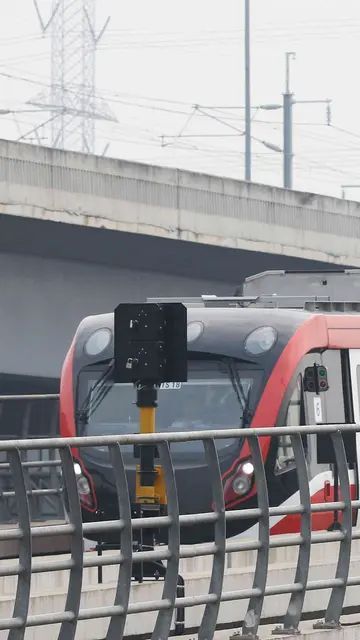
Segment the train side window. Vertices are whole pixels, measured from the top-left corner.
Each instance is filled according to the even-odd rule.
[[[340,350],[327,350],[320,354],[314,353],[308,354],[304,359],[303,365],[304,369],[311,366],[315,363],[324,365],[327,369],[328,380],[329,384],[329,390],[324,393],[320,393],[318,397],[321,407],[321,422],[328,424],[345,423],[345,403],[343,377],[345,364],[342,361],[342,355]],[[305,392],[306,412],[306,424],[315,424],[316,422],[314,397],[315,399],[316,394],[311,392]]]
[[[295,462],[293,449],[291,443],[291,437],[288,435],[278,437],[278,445],[274,471],[276,475],[279,475],[295,468]],[[302,377],[299,375],[292,395],[289,401],[286,413],[285,426],[300,426],[302,423],[302,416],[303,412],[302,407]]]
[[[325,424],[343,424],[347,422],[353,422],[353,413],[349,359],[348,351],[335,349],[325,351],[319,354],[308,354],[305,359],[305,366],[310,366],[315,363],[326,365],[329,385],[329,390],[316,396],[313,392],[305,392],[306,414],[306,424],[312,424],[319,422]],[[336,461],[331,438],[325,434],[317,435],[313,434],[309,436],[310,448],[311,474],[314,475],[323,470],[328,469],[328,465]],[[353,461],[355,446],[354,434],[348,433],[343,436],[346,454],[349,462]],[[315,412],[315,405],[317,409],[317,416]]]
[[[337,350],[327,350],[322,355],[322,363],[327,367],[329,386],[329,391],[324,394],[319,394],[324,396],[325,414],[325,418],[324,422],[331,424],[342,423],[346,423],[345,410],[344,385],[343,382],[344,370],[344,364],[341,357],[341,351]]]

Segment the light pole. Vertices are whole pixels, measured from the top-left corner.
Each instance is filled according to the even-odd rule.
[[[251,181],[251,100],[250,77],[250,0],[245,0],[245,181]]]
[[[290,88],[290,59],[294,60],[296,56],[295,52],[286,52],[285,87],[285,91],[283,95],[283,104],[276,104],[262,105],[262,109],[272,110],[283,109],[283,184],[284,188],[293,189],[293,160],[294,156],[293,149],[293,106],[296,104],[313,104],[322,103],[327,105],[327,124],[331,125],[331,115],[330,106],[331,100],[327,99],[319,100],[295,100],[294,95]]]
[[[284,188],[291,189],[293,182],[293,144],[292,135],[293,125],[292,110],[294,102],[293,95],[290,90],[290,60],[296,58],[295,52],[286,52],[286,73],[285,92],[283,95],[283,144],[284,148],[283,163],[283,180]]]

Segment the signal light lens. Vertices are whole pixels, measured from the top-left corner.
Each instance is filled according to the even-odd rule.
[[[264,326],[256,329],[249,334],[245,340],[244,347],[247,352],[252,355],[261,355],[269,351],[273,347],[276,342],[277,338],[277,332],[273,327],[269,326]]]

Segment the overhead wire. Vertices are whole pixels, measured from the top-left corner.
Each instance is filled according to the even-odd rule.
[[[217,159],[219,159],[219,153],[222,153],[221,161],[223,162],[229,158],[237,158],[243,155],[243,152],[239,150],[233,151],[229,149],[224,149],[220,150],[217,146],[211,149],[192,145],[189,147],[188,145],[184,145],[183,139],[181,147],[187,151],[194,150],[201,154],[213,155]],[[313,169],[315,166],[319,168],[324,177],[335,172],[335,173],[343,175],[348,173],[340,169],[336,169],[330,165],[308,159],[305,152],[303,152],[297,156],[301,158],[299,166],[303,165],[304,170],[308,171]],[[254,153],[254,156],[261,158],[267,162],[278,163],[278,159],[272,153]],[[242,132],[235,134],[224,134],[224,137],[237,137],[242,134]],[[216,135],[220,138],[222,134],[211,134],[211,136]],[[215,119],[220,122],[220,117]],[[208,117],[211,114],[205,113]],[[228,156],[225,158],[224,153]],[[192,134],[188,134],[190,138]],[[203,137],[207,137],[205,133]],[[196,134],[193,134],[196,138]]]
[[[129,94],[120,94],[109,90],[106,98],[109,103],[133,109],[139,109],[171,114],[175,116],[186,116],[187,121],[183,126],[182,133],[186,130],[194,117],[193,106],[185,102],[160,98],[153,98],[145,96],[132,96]],[[217,30],[201,32],[206,34],[200,37],[190,36],[185,39],[177,34],[170,37],[166,31],[161,42],[156,42],[161,48],[175,44],[203,46],[203,44],[212,44],[214,42],[230,41],[239,42],[242,32],[239,28],[234,30],[217,31]],[[231,121],[238,122],[242,121],[241,117],[234,114],[230,115],[213,108],[202,108],[197,111],[204,116],[218,122],[227,127],[229,127],[238,133],[223,135],[227,138],[243,136],[244,132],[239,128],[231,125]],[[0,76],[6,77],[19,80],[43,87],[49,90],[50,86],[49,82],[33,79],[37,77],[42,78],[32,73],[32,78],[26,77],[26,73],[20,78],[16,76],[16,72],[13,74],[0,71]],[[257,32],[265,37],[270,34],[274,37],[281,36],[289,37],[289,31],[286,25],[276,29],[270,24]],[[344,20],[339,23],[335,22],[326,22],[325,29],[330,29],[340,26],[341,30],[347,32],[358,29],[358,24],[353,21],[348,21]],[[279,162],[279,155],[268,153],[254,153],[254,157],[263,157],[265,163],[273,164]],[[240,150],[223,149],[223,162],[226,158],[238,158],[243,156],[244,152]],[[315,35],[324,31],[324,25],[321,23],[312,23],[308,21],[309,32],[308,35]],[[273,127],[280,127],[282,123],[269,121],[262,121],[254,115],[253,118],[256,124],[269,124]],[[213,150],[197,149],[199,153],[207,153],[214,157],[218,156],[219,152],[218,148],[214,146]],[[332,128],[338,131],[355,138],[360,138],[360,135],[334,126]],[[322,165],[322,171],[329,172],[335,171],[331,166],[326,165]],[[318,126],[318,123],[302,123],[302,126]],[[150,139],[149,147],[155,144],[156,136],[152,139],[150,135]],[[14,62],[23,59],[22,55],[15,58],[8,59]],[[40,60],[44,54],[32,54],[34,61],[38,55]],[[135,46],[145,45],[143,39],[141,43],[135,40]],[[114,50],[113,42],[109,42],[108,50]],[[345,155],[348,152],[345,146],[340,153]],[[99,92],[95,92],[92,97],[96,98],[100,98]],[[141,139],[142,133],[135,144],[142,144]],[[211,137],[220,137],[220,134],[213,133]],[[73,93],[81,94],[81,92],[68,90]],[[356,152],[349,147],[349,153]],[[154,39],[151,39],[149,44],[154,44]],[[128,47],[134,46],[133,40]],[[206,41],[208,37],[212,42]],[[180,137],[185,137],[185,135],[180,134]],[[137,34],[136,29],[132,33]],[[111,125],[116,129],[117,125]],[[180,37],[179,42],[175,39]],[[216,116],[222,116],[220,119]],[[315,131],[315,140],[317,135]],[[55,113],[52,118],[56,117]],[[215,38],[213,34],[217,34]],[[206,137],[204,133],[202,137]],[[39,39],[34,37],[34,40]]]

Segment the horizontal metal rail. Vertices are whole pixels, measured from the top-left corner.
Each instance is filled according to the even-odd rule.
[[[37,526],[31,528],[31,536],[36,537],[44,537],[71,534],[73,530],[71,524],[55,524],[48,526]],[[85,536],[102,532],[121,531],[124,525],[121,520],[105,521],[94,523],[83,523],[83,532]],[[184,527],[202,524],[214,524],[218,518],[216,513],[206,513],[179,515],[180,526]],[[168,515],[143,519],[137,518],[131,520],[133,530],[144,528],[165,528],[171,524],[171,519]],[[258,519],[261,515],[261,510],[257,508],[240,510],[227,511],[225,515],[226,521],[233,521],[245,519]],[[269,516],[296,515],[303,515],[305,508],[301,504],[288,506],[269,507]],[[310,508],[311,513],[331,512],[344,510],[344,502],[331,502],[312,504]],[[20,528],[0,529],[0,540],[13,540],[22,538],[22,532]],[[360,509],[360,500],[352,500],[350,506],[354,509]],[[43,490],[52,493],[60,492],[58,490]],[[358,535],[355,529],[353,536]],[[329,533],[329,536],[334,536],[334,533]],[[281,540],[281,535],[276,538]],[[33,492],[27,492],[29,496]],[[16,494],[12,491],[11,496]]]
[[[47,449],[61,449],[67,446],[72,447],[84,448],[103,447],[115,444],[123,445],[148,444],[164,442],[173,443],[182,443],[198,441],[228,439],[247,438],[252,436],[257,437],[272,437],[297,434],[301,435],[347,433],[355,433],[360,432],[360,424],[337,424],[321,425],[317,425],[250,428],[215,430],[195,430],[183,432],[170,432],[163,433],[159,432],[148,434],[124,434],[112,436],[85,436],[81,437],[57,438],[16,439],[0,441],[0,451],[9,451],[15,448],[22,450]]]
[[[10,395],[0,395],[0,402],[5,401],[30,401],[51,400],[59,400],[59,394],[33,394],[15,395]]]
[[[28,496],[43,496],[54,495],[58,495],[62,494],[64,489],[61,488],[57,489],[35,489],[27,490],[26,492]],[[3,498],[8,498],[16,496],[16,492],[14,491],[0,491],[0,499]]]
[[[40,468],[57,467],[61,467],[61,460],[36,460],[34,461],[21,461],[22,468]],[[0,463],[0,470],[8,470],[10,467],[9,463]]]
[[[159,612],[152,639],[168,637],[174,608],[186,608],[206,605],[200,625],[199,638],[211,639],[214,634],[221,602],[250,600],[242,632],[245,637],[256,637],[265,598],[276,595],[289,594],[291,598],[288,611],[284,617],[284,633],[296,632],[303,609],[305,592],[330,589],[324,624],[338,624],[343,607],[346,588],[360,585],[360,576],[349,576],[351,543],[360,539],[360,529],[351,526],[351,515],[360,508],[360,500],[350,498],[349,472],[342,434],[360,432],[360,425],[341,425],[241,429],[241,436],[249,439],[257,493],[257,506],[224,512],[223,487],[215,443],[219,439],[237,439],[240,429],[142,435],[134,434],[114,436],[0,441],[0,450],[9,460],[0,464],[12,481],[0,497],[14,498],[18,509],[18,526],[0,528],[0,542],[17,541],[20,561],[0,565],[0,577],[17,576],[18,583],[13,616],[0,621],[0,630],[14,630],[14,638],[23,638],[26,628],[60,623],[59,640],[74,638],[77,621],[110,617],[108,640],[123,637],[127,615],[148,612]],[[167,516],[131,518],[129,493],[124,489],[125,470],[121,449],[123,445],[151,443],[158,443],[162,452],[168,504]],[[82,522],[76,477],[70,448],[95,447],[107,447],[115,475],[119,514],[117,519],[106,521]],[[213,497],[213,511],[190,514],[178,514],[176,477],[171,458],[171,443],[201,441],[204,447]],[[290,435],[299,483],[298,504],[269,505],[265,467],[261,453],[261,438],[275,438]],[[301,436],[328,433],[333,442],[340,482],[340,500],[311,504],[308,488],[307,467]],[[65,610],[29,615],[31,575],[57,571],[69,571],[69,579]],[[115,600],[111,605],[88,609],[80,607],[83,569],[119,565],[119,574]],[[131,563],[165,562],[168,568],[162,598],[158,600],[129,602]],[[180,559],[213,556],[213,563],[209,593],[177,597],[177,569]],[[233,591],[223,590],[225,554],[257,550],[258,558],[252,587]],[[29,505],[29,498],[60,494],[66,490],[69,505],[68,522],[31,527]],[[269,568],[269,550],[282,547],[299,547],[298,565],[292,584],[267,584]],[[309,580],[310,545],[338,542],[338,561],[334,578]],[[56,559],[37,559],[32,562],[31,545],[34,540],[69,536],[71,549],[69,557]],[[33,467],[59,467],[65,487],[29,489],[25,482],[25,473]],[[147,527],[169,531],[169,542],[154,549],[131,552],[133,533]],[[100,556],[83,553],[83,537],[99,537],[111,533],[119,537],[119,551]],[[214,530],[214,538],[208,542],[189,545],[179,545],[179,530],[200,525],[211,525]],[[270,519],[296,514],[301,524],[298,533],[269,536]],[[259,538],[226,539],[226,525],[248,521],[259,521]],[[340,528],[333,531],[310,531],[311,515],[332,512],[340,513]],[[59,460],[21,461],[20,452],[58,449]]]

